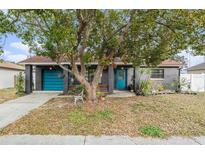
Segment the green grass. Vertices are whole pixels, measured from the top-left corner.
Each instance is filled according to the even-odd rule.
[[[75,110],[68,113],[68,118],[70,121],[71,122],[77,124],[82,124],[86,122],[87,117],[85,112],[83,111],[81,110],[83,109],[78,108],[76,109]]]
[[[90,122],[92,123],[93,121],[98,122],[102,120],[112,120],[112,115],[111,111],[110,111],[107,109],[105,109],[101,111],[95,112],[91,112],[89,113],[84,111],[79,107],[75,109],[75,110],[68,113],[68,118],[71,123],[76,124],[85,124]]]
[[[163,137],[164,135],[164,131],[160,128],[157,126],[152,125],[148,125],[144,127],[141,127],[139,130],[142,135],[153,137]]]
[[[110,119],[111,121],[112,117],[112,112],[110,110],[106,109],[97,113],[104,119]]]

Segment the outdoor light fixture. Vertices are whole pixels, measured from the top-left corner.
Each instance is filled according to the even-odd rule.
[[[49,70],[52,70],[54,68],[50,67],[49,66]]]

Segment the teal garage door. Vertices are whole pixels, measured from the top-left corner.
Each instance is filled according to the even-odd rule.
[[[58,70],[44,70],[43,73],[43,90],[46,91],[62,91],[64,88],[64,82],[63,77],[62,73],[63,75],[62,71]]]

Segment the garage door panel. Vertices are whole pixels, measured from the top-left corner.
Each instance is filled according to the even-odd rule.
[[[43,90],[47,91],[45,90],[53,91],[51,90],[55,91],[53,90],[59,91],[64,89],[64,83],[62,75],[62,71],[58,70],[44,70],[43,77]]]

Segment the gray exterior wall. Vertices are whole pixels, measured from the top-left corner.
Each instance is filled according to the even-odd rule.
[[[151,74],[150,71],[147,71],[147,73],[141,74],[140,73],[139,68],[136,68],[136,84],[139,84],[139,80],[151,80],[153,84],[153,88],[156,89],[159,85],[163,85],[166,89],[170,89],[174,90],[178,87],[173,87],[172,84],[173,82],[178,81],[179,81],[179,68],[173,68],[169,67],[165,68],[161,67],[158,69],[164,69],[164,78],[162,79],[158,79],[154,78],[154,79],[151,78]]]
[[[127,85],[133,84],[133,83],[132,79],[134,74],[133,75],[134,68],[128,68],[127,71]]]

